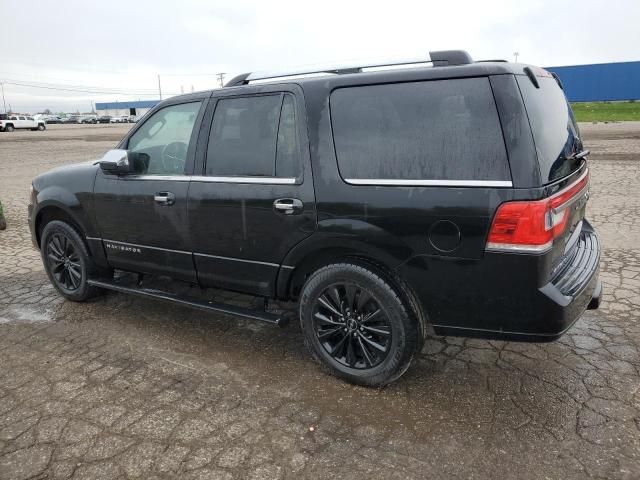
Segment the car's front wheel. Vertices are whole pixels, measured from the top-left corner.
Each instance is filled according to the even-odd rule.
[[[86,245],[79,233],[70,225],[61,221],[55,220],[46,224],[42,231],[41,238],[41,254],[46,272],[51,282],[61,295],[70,300],[80,302],[88,299],[98,294],[100,290],[88,284],[88,279],[99,271],[90,255]]]
[[[306,344],[316,360],[325,366],[335,375],[354,383],[367,386],[383,386],[400,377],[408,368],[414,355],[422,343],[419,322],[393,286],[380,274],[364,266],[350,263],[340,263],[326,266],[313,273],[308,279],[303,288],[300,301],[300,318]]]
[[[39,124],[37,128],[38,131],[44,131],[46,128],[44,124]]]
[[[13,125],[8,125],[5,127],[5,131],[8,132],[13,132],[14,130],[14,129]]]

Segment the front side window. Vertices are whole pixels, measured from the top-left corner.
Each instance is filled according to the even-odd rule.
[[[219,100],[214,114],[207,153],[206,176],[232,176],[297,177],[300,171],[300,155],[295,112],[295,103],[292,95],[277,94],[235,98],[227,98]]]
[[[143,155],[132,155],[135,172],[140,174],[159,175],[167,175],[184,174],[188,148],[198,113],[201,106],[201,101],[169,106],[161,109],[148,118],[144,123],[130,138],[128,144],[128,150],[133,153]]]
[[[330,99],[331,117],[335,146],[340,173],[344,179],[427,180],[450,180],[503,181],[511,179],[500,123],[488,78],[469,78],[341,88],[333,92]]]

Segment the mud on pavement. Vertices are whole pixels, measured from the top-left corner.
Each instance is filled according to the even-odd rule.
[[[301,334],[295,320],[286,330],[110,292],[85,305],[61,301],[47,281],[37,252],[32,246],[25,217],[30,178],[54,166],[94,158],[115,144],[129,126],[63,126],[42,132],[0,133],[0,193],[9,228],[0,233],[0,479],[132,478],[516,478],[640,478],[640,318],[640,123],[581,125],[587,146],[591,151],[591,198],[588,214],[604,245],[601,269],[606,294],[600,310],[587,312],[563,338],[551,344],[523,344],[438,337],[430,339],[410,370],[398,382],[382,390],[353,387],[323,373],[304,350]],[[242,304],[252,300],[239,294],[217,294]]]

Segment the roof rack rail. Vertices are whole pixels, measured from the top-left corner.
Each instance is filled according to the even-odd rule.
[[[445,66],[449,66],[464,65],[474,63],[471,57],[465,50],[451,50],[447,51],[439,51],[429,52],[430,59],[415,59],[400,61],[369,64],[347,65],[321,67],[310,69],[303,69],[275,72],[249,72],[238,75],[225,84],[225,87],[231,87],[245,85],[252,81],[261,80],[273,79],[296,76],[319,74],[342,74],[361,73],[363,69],[407,65],[426,64],[431,63],[434,67]]]

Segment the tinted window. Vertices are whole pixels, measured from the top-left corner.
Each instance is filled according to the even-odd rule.
[[[297,135],[294,98],[289,95],[276,94],[250,97],[223,99],[219,100],[215,112],[211,130],[207,156],[206,174],[213,176],[273,176],[296,177],[299,171],[299,146]]]
[[[183,174],[190,140],[201,102],[194,102],[165,107],[155,113],[145,121],[129,140],[128,148],[131,152],[145,154],[131,157],[136,159],[135,167],[136,173],[145,174]]]
[[[298,177],[300,170],[300,153],[297,132],[297,126],[294,97],[290,95],[285,95],[282,106],[280,122],[278,132],[276,166],[276,176],[293,178]]]
[[[510,180],[510,174],[498,116],[488,78],[477,78],[381,85],[338,89],[331,96],[331,113],[336,151],[341,174],[345,179],[460,180]]]
[[[562,90],[553,77],[536,77],[541,88],[536,88],[527,76],[517,76],[518,83],[523,96],[533,135],[543,181],[550,182],[570,174],[580,166],[580,160],[570,160],[571,156],[582,150],[582,144],[579,137],[579,131],[570,107]]]

